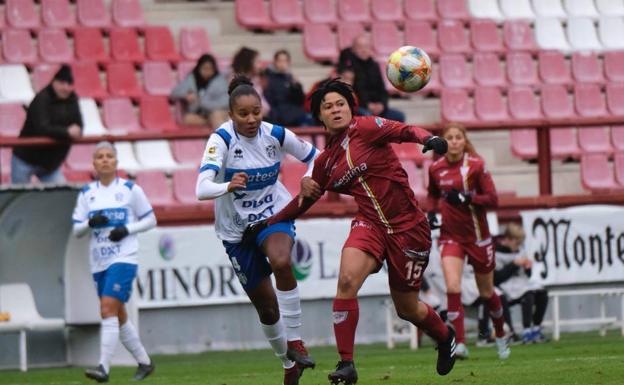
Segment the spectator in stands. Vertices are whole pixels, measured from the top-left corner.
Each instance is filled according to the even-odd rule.
[[[274,55],[274,62],[265,70],[266,82],[266,86],[264,90],[264,95],[270,105],[271,109],[267,120],[272,123],[284,126],[295,126],[310,125],[312,122],[304,110],[304,104],[305,96],[301,83],[295,80],[291,71],[291,56],[287,50],[279,50]]]
[[[312,95],[320,85],[329,81],[335,78],[337,78],[341,81],[353,87],[354,79],[355,75],[352,67],[350,66],[337,65],[335,69],[330,73],[330,76],[313,84],[313,85],[306,95],[305,100],[304,107],[306,112],[311,113],[310,100]],[[361,109],[359,106],[357,112],[356,110],[356,115],[366,115],[369,113],[365,111],[361,114]],[[357,99],[357,95],[355,95],[356,99],[356,105],[360,106]]]
[[[393,109],[388,106],[388,94],[379,65],[373,57],[372,52],[370,38],[365,33],[355,38],[351,47],[346,48],[341,51],[339,58],[339,66],[353,68],[354,74],[354,81],[353,86],[363,112],[392,120],[403,122],[405,121],[405,114],[399,110]]]
[[[523,247],[525,236],[524,231],[520,225],[512,223],[507,226],[503,235],[496,244],[496,269],[494,277],[495,283],[503,292],[509,303],[509,307],[521,303],[523,328],[522,343],[537,343],[545,341],[541,326],[548,305],[548,293],[541,285],[530,280],[531,259],[527,257]]]
[[[266,84],[266,77],[265,77],[261,67],[259,53],[257,50],[246,47],[241,47],[234,56],[231,63],[232,71],[230,78],[232,78],[237,75],[242,75],[248,78],[252,81],[257,92],[261,99],[262,107],[262,113],[265,118],[270,115],[270,106],[264,95],[263,90]]]
[[[171,99],[182,102],[183,112],[182,123],[189,125],[209,125],[214,128],[219,127],[222,123],[228,119],[227,107],[228,109],[227,80],[219,71],[215,58],[209,54],[204,54],[199,59],[196,65],[190,74],[174,88],[171,94]]]
[[[81,137],[83,124],[78,102],[78,98],[74,91],[72,70],[68,65],[62,65],[49,85],[42,89],[35,97],[28,108],[25,122],[19,136],[22,138],[29,137],[44,136],[63,141],[61,143],[51,146],[32,146],[16,147],[13,151],[13,155],[11,163],[11,179],[13,184],[21,184],[30,183],[31,177],[35,176],[43,183],[64,183],[65,179],[60,168],[70,149],[70,140]]]

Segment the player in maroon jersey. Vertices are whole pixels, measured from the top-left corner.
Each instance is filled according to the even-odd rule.
[[[493,273],[495,265],[494,250],[486,218],[486,209],[497,206],[498,199],[491,175],[485,168],[484,162],[477,154],[472,143],[468,140],[465,128],[457,124],[450,124],[443,131],[443,136],[448,143],[448,153],[432,164],[429,170],[429,181],[428,194],[430,205],[435,211],[438,207],[442,217],[440,239],[442,266],[447,288],[448,317],[456,331],[458,358],[467,358],[468,351],[465,345],[464,326],[464,312],[461,300],[461,281],[465,257],[468,256],[468,261],[474,268],[476,281],[480,296],[487,305],[495,326],[496,340],[499,358],[506,359],[510,352],[503,328],[504,320],[499,296],[494,292]],[[437,227],[435,214],[433,211],[428,214],[431,228]]]
[[[335,371],[329,374],[329,382],[351,384],[357,382],[357,373],[353,362],[354,338],[359,315],[357,293],[367,277],[380,269],[384,260],[387,260],[390,290],[398,315],[425,331],[438,343],[437,373],[446,375],[454,366],[454,330],[446,325],[431,307],[418,299],[422,275],[428,263],[431,244],[430,231],[426,217],[420,209],[408,182],[408,177],[389,143],[411,142],[424,144],[423,152],[432,149],[439,154],[445,154],[447,147],[446,141],[421,128],[373,116],[355,117],[353,113],[357,108],[350,85],[336,80],[330,80],[318,88],[311,98],[312,115],[328,129],[329,137],[325,150],[315,161],[312,178],[321,187],[314,193],[301,192],[279,213],[265,221],[255,223],[247,228],[245,238],[252,241],[258,232],[275,221],[294,219],[308,209],[327,190],[354,196],[359,211],[352,222],[350,234],[343,247],[336,295],[333,305],[334,330],[340,359]]]

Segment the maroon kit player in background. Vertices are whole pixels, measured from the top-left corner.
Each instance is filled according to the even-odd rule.
[[[327,190],[353,196],[358,206],[358,213],[352,222],[350,234],[343,247],[336,295],[333,305],[334,331],[340,358],[335,371],[328,375],[331,383],[355,384],[357,380],[357,374],[353,361],[354,339],[359,316],[357,293],[367,277],[380,269],[385,259],[388,265],[390,291],[398,315],[422,329],[438,343],[437,372],[441,375],[449,374],[454,364],[454,332],[428,304],[418,301],[422,275],[428,263],[431,242],[430,231],[426,217],[420,209],[408,182],[408,177],[389,143],[411,142],[424,144],[423,151],[432,149],[440,155],[447,151],[446,141],[420,128],[374,116],[354,117],[356,103],[350,86],[337,80],[331,80],[319,86],[311,98],[312,115],[328,129],[329,137],[325,150],[315,161],[312,178],[321,188],[314,194],[299,194],[281,212],[265,221],[255,223],[247,228],[245,238],[252,241],[257,233],[272,223],[294,219],[306,211]]]
[[[487,305],[494,324],[499,358],[506,359],[511,354],[503,328],[504,321],[501,303],[498,295],[494,292],[493,273],[495,266],[494,248],[486,219],[486,209],[497,205],[498,199],[491,175],[485,168],[484,161],[477,155],[473,145],[467,138],[465,128],[457,124],[450,124],[443,131],[443,138],[448,142],[448,151],[445,156],[433,163],[429,170],[429,178],[428,197],[431,208],[440,210],[442,218],[440,237],[442,264],[447,290],[448,316],[456,331],[457,347],[456,352],[457,358],[468,358],[468,351],[465,344],[464,327],[464,312],[461,300],[461,280],[466,254],[470,263],[474,268],[476,281],[480,296]],[[428,216],[431,228],[437,227],[435,213],[431,210]]]

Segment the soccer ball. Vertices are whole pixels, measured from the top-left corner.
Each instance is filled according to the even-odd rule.
[[[386,68],[386,75],[391,84],[400,91],[407,92],[414,92],[420,90],[428,83],[432,71],[430,58],[424,51],[419,48],[411,46],[403,46],[392,53],[389,57]]]

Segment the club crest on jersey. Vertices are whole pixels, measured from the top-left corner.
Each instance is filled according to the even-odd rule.
[[[378,127],[383,128],[384,123],[384,119],[383,119],[379,117],[375,117],[375,123],[376,123]]]
[[[237,147],[234,151],[234,158],[237,159],[242,159],[243,157],[243,153],[242,149],[238,148]]]
[[[95,201],[95,196],[93,195],[92,194],[89,198],[89,202],[92,203]]]
[[[276,146],[271,144],[272,145],[268,145],[265,149],[266,153],[269,158],[274,159],[276,158],[277,154]]]
[[[469,168],[468,166],[464,166],[460,167],[460,172],[462,176],[466,176],[468,174]]]
[[[117,202],[121,202],[123,199],[123,193],[119,192],[117,193],[116,193],[114,197]]]
[[[346,150],[349,144],[349,137],[347,136],[346,135],[341,144],[341,146],[342,148]]]

